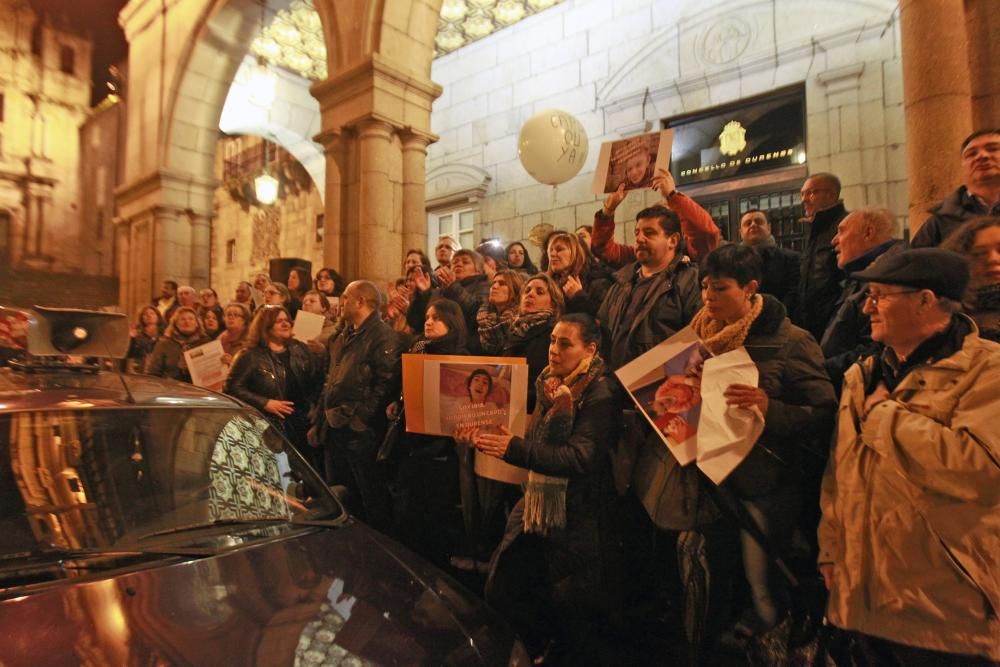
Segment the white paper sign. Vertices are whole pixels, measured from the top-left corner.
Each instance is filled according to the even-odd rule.
[[[704,361],[701,383],[702,408],[697,433],[697,465],[716,485],[720,485],[728,476],[747,456],[764,429],[764,417],[756,406],[750,409],[727,406],[724,392],[731,383],[758,386],[758,369],[744,348],[740,348]]]
[[[228,367],[223,363],[222,358],[225,353],[220,341],[217,339],[207,343],[184,351],[184,357],[194,385],[214,389],[221,389],[228,373]]]
[[[307,312],[301,309],[297,312],[293,328],[293,336],[300,341],[308,341],[317,339],[321,333],[326,320],[323,315]]]

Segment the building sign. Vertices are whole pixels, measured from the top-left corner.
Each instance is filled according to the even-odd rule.
[[[675,131],[671,156],[671,170],[677,184],[681,186],[742,177],[770,170],[806,163],[804,90],[799,89],[751,102],[739,104],[709,112],[668,121],[667,126]]]

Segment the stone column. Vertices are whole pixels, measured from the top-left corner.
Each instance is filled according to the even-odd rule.
[[[314,139],[324,146],[325,165],[324,202],[324,228],[323,265],[335,269],[347,278],[342,235],[345,217],[344,209],[346,184],[349,180],[347,155],[348,151],[346,134],[339,130],[330,130],[317,135]]]
[[[381,120],[371,118],[360,122],[358,136],[360,191],[358,225],[358,269],[355,277],[372,280],[381,285],[400,271],[398,266],[391,267],[393,257],[398,256],[399,236],[392,228],[393,202],[393,185],[390,178],[393,144],[393,126]],[[393,245],[398,246],[394,253],[389,247]]]
[[[167,279],[172,279],[183,285],[190,283],[191,233],[191,226],[180,215],[180,211],[174,208],[161,206],[153,209],[152,260],[152,283],[158,285]]]
[[[1000,127],[1000,4],[995,0],[965,0],[966,14],[966,27],[969,43],[968,55],[972,100],[972,126],[974,130]]]
[[[960,161],[959,152],[961,141],[971,132],[972,120],[968,53],[963,0],[900,0],[904,100],[910,201],[908,222],[912,235],[927,218],[926,210],[956,188],[960,180]],[[928,35],[933,35],[933,49],[928,44]]]
[[[426,191],[426,158],[428,145],[437,139],[431,135],[409,129],[401,133],[402,151],[402,195],[403,199],[402,246],[403,252],[413,248],[423,249],[426,245],[427,222],[425,201]]]
[[[190,229],[191,246],[190,263],[190,283],[198,289],[210,285],[211,249],[211,228],[210,219],[191,210],[187,210],[186,215]]]

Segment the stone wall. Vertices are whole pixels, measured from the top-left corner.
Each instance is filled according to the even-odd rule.
[[[324,212],[323,203],[314,183],[308,188],[281,198],[274,206],[266,207],[251,205],[245,207],[223,187],[216,188],[214,200],[215,212],[212,222],[211,260],[211,285],[218,293],[223,304],[231,299],[238,282],[251,279],[255,273],[268,271],[268,259],[276,257],[297,257],[313,262],[313,274],[322,265],[323,241],[316,238],[316,217]],[[223,177],[224,143],[234,139],[220,139],[218,143],[216,177],[221,182]],[[239,139],[243,150],[261,142],[261,138],[245,135]],[[235,241],[235,255],[232,262],[227,259],[227,243]]]
[[[25,3],[2,0],[0,4],[0,80],[2,84],[3,104],[0,137],[0,206],[12,214],[9,244],[10,262],[17,267],[63,271],[79,270],[81,266],[78,244],[81,222],[78,210],[79,188],[79,152],[78,129],[85,117],[90,103],[91,42],[85,38],[37,17]],[[64,48],[72,50],[72,70],[63,72],[61,54]],[[40,26],[39,40],[33,44],[32,36],[36,25]]]
[[[441,139],[428,148],[427,174],[458,164],[483,171],[487,188],[478,208],[478,237],[499,236],[504,240],[527,239],[532,228],[543,222],[563,229],[590,222],[599,201],[590,188],[601,142],[641,132],[649,121],[655,129],[661,120],[737,101],[790,85],[806,86],[808,170],[834,172],[842,179],[847,207],[887,206],[903,219],[908,205],[898,28],[892,0],[658,0],[571,0],[433,62],[432,78],[445,89],[433,106],[432,129]],[[536,183],[520,165],[516,149],[520,127],[533,113],[550,108],[562,109],[577,117],[588,131],[590,154],[581,174],[555,189]],[[653,195],[630,196],[619,210],[618,220],[630,219]]]

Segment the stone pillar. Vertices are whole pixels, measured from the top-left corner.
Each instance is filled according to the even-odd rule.
[[[358,137],[360,189],[358,224],[358,270],[355,277],[376,281],[380,285],[400,271],[398,267],[391,267],[393,257],[398,256],[400,240],[392,225],[393,209],[393,184],[390,179],[393,144],[393,126],[386,122],[372,118],[360,122]],[[394,253],[390,248],[391,244],[398,247]]]
[[[191,228],[185,216],[181,217],[181,211],[174,208],[161,206],[153,209],[152,257],[153,261],[152,283],[157,285],[166,279],[173,279],[182,285],[191,283],[190,267],[191,249]]]
[[[927,217],[926,210],[939,201],[956,187],[960,180],[960,144],[972,129],[972,113],[966,28],[960,17],[964,16],[963,0],[900,0],[904,101],[910,200],[909,211],[909,226],[912,235]],[[928,35],[933,35],[934,48],[929,48]]]
[[[431,135],[409,129],[401,133],[402,151],[402,182],[403,212],[402,227],[403,253],[412,248],[423,249],[426,245],[427,222],[425,200],[426,192],[426,157],[428,144],[437,139]]]
[[[198,289],[210,285],[211,251],[211,226],[209,218],[198,214],[189,209],[186,213],[191,232],[190,283]]]
[[[315,140],[324,146],[325,165],[324,204],[324,231],[323,266],[337,269],[345,278],[349,277],[345,272],[342,232],[345,218],[344,210],[346,185],[349,180],[347,157],[348,153],[347,138],[342,131],[328,131],[316,136]]]
[[[995,0],[965,0],[966,14],[966,27],[969,43],[968,55],[972,100],[972,126],[974,130],[1000,127],[1000,4]]]

